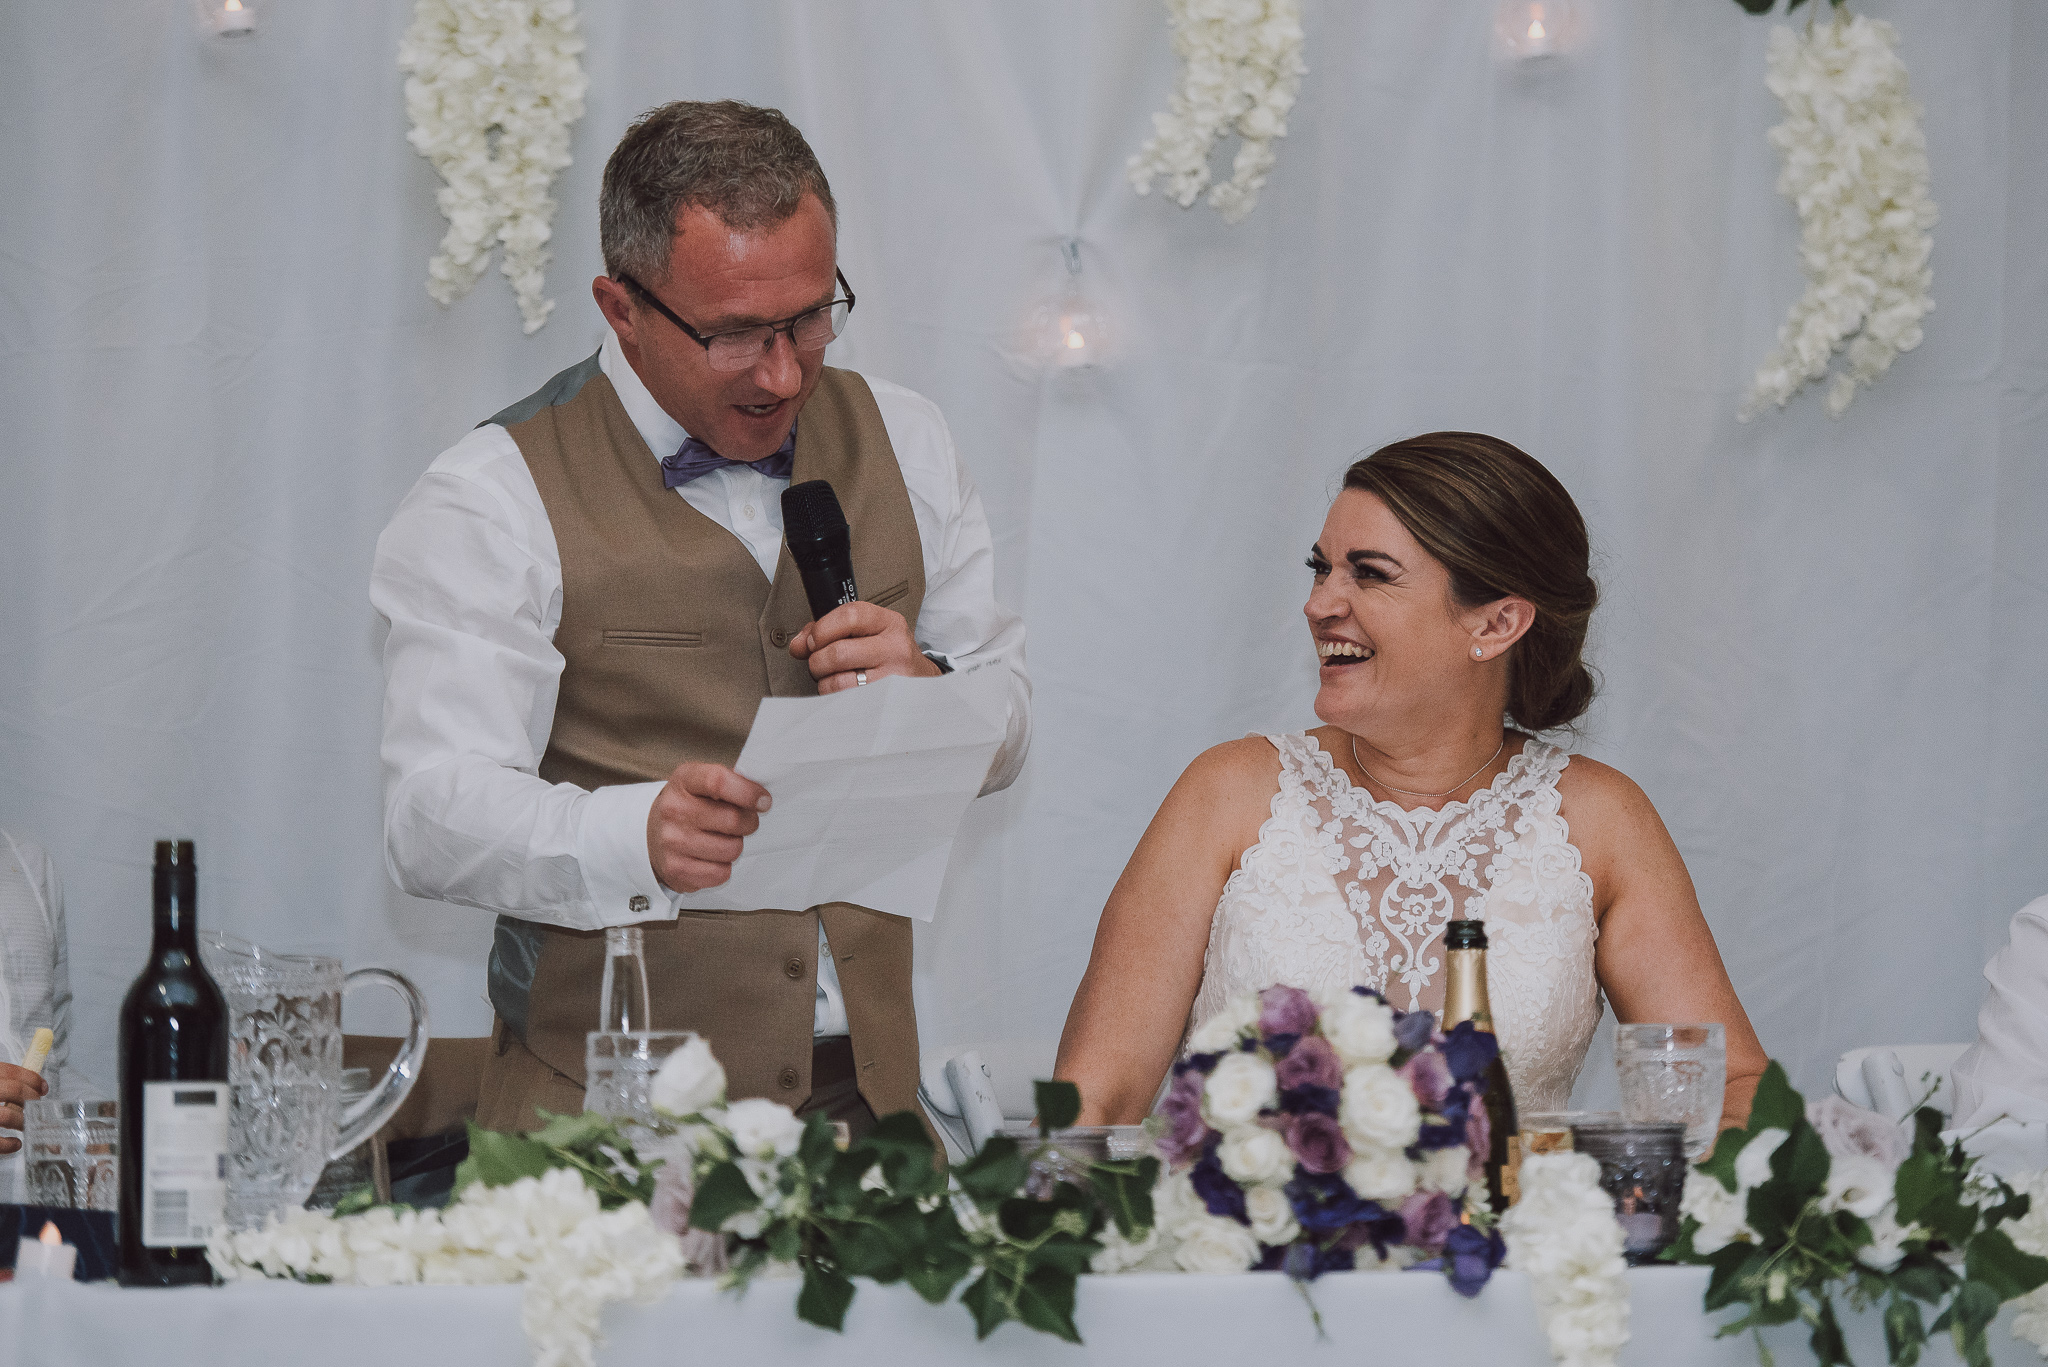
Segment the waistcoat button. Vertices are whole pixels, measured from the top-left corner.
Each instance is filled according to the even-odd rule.
[[[792,979],[799,979],[803,974],[804,968],[803,961],[797,958],[791,958],[785,963],[784,970],[787,976]]]
[[[771,638],[773,644],[778,647],[783,647],[788,644],[791,635],[787,630],[777,629],[772,633]]]
[[[780,1086],[784,1089],[793,1089],[798,1085],[799,1077],[796,1069],[792,1067],[783,1069],[779,1077]]]

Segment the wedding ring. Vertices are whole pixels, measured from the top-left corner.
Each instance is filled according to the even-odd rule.
[[[865,686],[868,682],[867,674],[865,670],[856,672],[856,686]]]

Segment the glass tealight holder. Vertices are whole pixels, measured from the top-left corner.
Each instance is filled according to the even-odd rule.
[[[1620,1121],[1575,1124],[1572,1128],[1572,1148],[1599,1162],[1601,1185],[1613,1201],[1625,1241],[1624,1257],[1632,1266],[1652,1262],[1659,1252],[1676,1240],[1680,1226],[1681,1204],[1688,1165],[1685,1149],[1685,1126],[1679,1123],[1638,1123]]]
[[[118,1104],[113,1100],[44,1098],[24,1104],[27,1203],[51,1207],[113,1211],[119,1207],[119,1141]]]

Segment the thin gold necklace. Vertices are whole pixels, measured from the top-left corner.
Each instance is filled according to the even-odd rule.
[[[1468,776],[1450,789],[1433,793],[1401,789],[1378,779],[1364,766],[1356,748],[1357,738],[1354,734],[1351,738],[1351,747],[1355,763],[1370,781],[1384,790],[1405,795],[1431,798],[1448,796],[1462,789],[1487,768],[1492,765],[1504,749],[1506,736],[1504,730],[1501,743],[1493,754]]]

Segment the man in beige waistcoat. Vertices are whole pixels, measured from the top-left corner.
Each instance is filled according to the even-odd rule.
[[[387,861],[405,891],[498,913],[487,983],[496,1018],[476,1119],[489,1129],[533,1129],[538,1111],[581,1110],[586,1032],[598,1028],[605,927],[643,927],[654,1027],[703,1033],[726,1068],[731,1096],[765,1096],[865,1128],[879,1115],[914,1108],[919,1065],[909,921],[850,903],[737,912],[698,910],[692,895],[723,883],[773,797],[732,770],[761,698],[839,691],[888,675],[928,676],[976,665],[1009,671],[1010,725],[983,792],[1009,785],[1029,745],[1022,623],[996,603],[987,519],[935,405],[902,387],[823,365],[824,347],[847,322],[856,296],[836,264],[836,204],[812,149],[779,112],[725,102],[670,104],[641,117],[614,150],[603,176],[599,229],[606,270],[592,289],[610,332],[598,352],[482,424],[433,462],[379,539],[371,599],[388,621],[384,739]],[[815,623],[781,535],[780,492],[811,478],[829,480],[848,516],[860,600]]]

